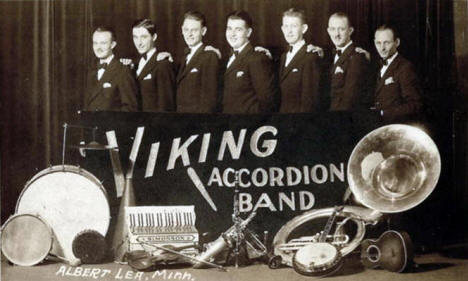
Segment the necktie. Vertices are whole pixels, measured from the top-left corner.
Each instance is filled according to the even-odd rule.
[[[190,55],[191,49],[187,47],[188,48],[184,48],[184,56],[187,56],[189,53]]]
[[[146,61],[148,57],[148,55],[149,54],[145,53],[141,55],[141,59],[142,58]]]
[[[100,69],[106,69],[107,65],[107,63],[98,63],[97,68]]]
[[[342,50],[338,49],[336,49],[335,52],[336,56],[337,54],[339,58],[342,54]]]
[[[381,61],[380,61],[382,66],[386,66],[388,63],[388,59],[381,59]]]
[[[293,49],[293,46],[289,46],[288,52],[291,53],[292,53]]]

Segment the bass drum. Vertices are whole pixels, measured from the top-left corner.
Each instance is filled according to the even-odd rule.
[[[22,214],[20,215],[15,215],[9,218],[2,227],[1,246],[2,252],[7,259],[14,264],[22,266],[30,266],[35,265],[43,261],[48,255],[52,248],[53,242],[53,233],[49,226],[39,217],[27,214]]]
[[[18,200],[16,208],[16,213],[21,214],[32,214],[41,217],[51,228],[56,238],[51,253],[59,257],[62,257],[69,261],[73,261],[77,259],[73,252],[72,247],[73,239],[81,232],[85,230],[94,230],[105,236],[109,227],[110,219],[110,209],[106,191],[96,177],[87,171],[79,167],[68,165],[57,165],[44,170],[35,175],[26,185],[21,194]]]

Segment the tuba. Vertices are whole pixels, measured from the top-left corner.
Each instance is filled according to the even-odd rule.
[[[435,187],[439,179],[441,168],[441,161],[439,152],[433,140],[422,130],[414,126],[395,124],[381,127],[374,130],[361,139],[353,150],[349,159],[347,173],[349,188],[357,202],[364,206],[354,206],[346,205],[336,215],[336,222],[335,231],[326,237],[326,242],[337,247],[340,252],[340,256],[344,257],[358,247],[365,235],[365,226],[369,224],[377,224],[382,217],[383,213],[396,213],[408,210],[418,205],[428,197]],[[306,224],[308,229],[314,229],[309,226],[316,225],[333,214],[333,207],[308,211],[287,222],[278,232],[273,240],[274,254],[281,257],[283,265],[293,266],[294,257],[300,248],[318,242],[320,233],[295,238],[292,234]],[[345,231],[350,228],[343,226],[348,223],[352,225],[355,230],[351,237]]]

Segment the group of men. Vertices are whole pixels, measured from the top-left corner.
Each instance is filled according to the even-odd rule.
[[[422,109],[421,89],[413,65],[396,51],[401,41],[394,27],[383,25],[375,31],[374,43],[382,62],[378,69],[371,67],[370,53],[355,46],[351,38],[353,28],[347,14],[335,13],[330,16],[327,31],[335,47],[329,61],[323,58],[323,50],[305,42],[304,37],[308,27],[304,11],[291,8],[283,13],[281,30],[289,47],[281,56],[276,67],[268,50],[253,46],[249,39],[253,31],[251,18],[246,11],[234,11],[227,16],[225,37],[231,48],[231,53],[223,61],[218,50],[203,43],[203,37],[207,31],[205,16],[196,10],[185,13],[181,29],[187,47],[176,72],[170,54],[157,51],[155,44],[157,35],[154,23],[148,19],[139,20],[132,26],[133,42],[141,57],[133,69],[115,58],[112,51],[117,44],[112,30],[102,27],[97,28],[93,34],[93,50],[99,61],[98,67],[89,75],[84,106],[84,110],[108,110],[131,111],[206,113],[218,112],[227,113],[266,113],[279,112],[284,113],[305,112],[316,113],[322,110],[337,111],[374,110],[387,122],[403,121],[418,115]]]

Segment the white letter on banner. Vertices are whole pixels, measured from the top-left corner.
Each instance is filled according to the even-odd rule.
[[[344,176],[345,175],[344,168],[344,163],[340,163],[340,170],[338,170],[338,169],[334,164],[330,164],[331,176],[331,182],[334,182],[335,176],[343,182],[345,181]]]
[[[250,146],[252,153],[258,157],[266,157],[272,154],[274,151],[276,147],[277,141],[276,139],[270,140],[264,140],[262,146],[265,149],[262,153],[258,148],[258,142],[262,134],[266,133],[267,132],[271,132],[275,137],[277,133],[277,130],[276,128],[272,126],[263,126],[259,128],[253,133],[253,134],[250,141]]]
[[[213,182],[217,182],[219,186],[223,186],[223,185],[220,173],[219,174],[219,169],[216,167],[214,167],[212,171],[211,175],[207,184],[209,186],[211,186]]]
[[[251,201],[252,201],[252,197],[250,194],[246,193],[239,193],[239,212],[247,212],[251,211],[253,207]]]
[[[186,141],[185,141],[183,145],[179,147],[180,142],[181,138],[177,138],[173,140],[173,142],[169,159],[167,167],[167,170],[174,169],[176,159],[177,160],[181,155],[184,166],[188,166],[190,163],[189,155],[187,150],[189,145],[199,136],[197,135],[193,135]]]
[[[294,186],[299,184],[302,179],[302,175],[300,170],[298,168],[294,167],[287,167],[286,169],[287,185],[290,186]],[[293,180],[293,174],[295,174],[295,180]]]
[[[316,164],[318,165],[314,165],[311,170],[311,178],[313,182],[320,184],[324,183],[328,178],[328,172],[325,166],[321,164]],[[322,176],[320,180],[317,175],[317,171],[319,168],[322,172]]]
[[[288,198],[286,194],[282,192],[280,192],[279,195],[279,210],[282,211],[283,211],[283,202],[284,202],[292,209],[290,210],[295,210],[295,200],[294,192],[291,192],[291,198]]]
[[[208,151],[210,138],[211,134],[209,133],[207,133],[203,135],[202,143],[198,162],[201,163],[207,162],[206,161],[207,153]]]
[[[266,185],[268,181],[268,175],[266,171],[262,168],[256,168],[252,173],[252,178],[251,176],[252,182],[253,184],[258,187],[261,187]],[[261,181],[258,181],[257,177],[258,175],[259,173],[261,176]]]
[[[314,195],[310,192],[306,191],[301,191],[299,192],[300,202],[300,210],[307,210],[313,207],[315,203],[315,199]],[[309,201],[307,205],[306,203],[306,198],[304,197],[308,197]]]
[[[263,208],[267,207],[268,208],[272,211],[276,211],[276,209],[273,204],[268,195],[269,194],[263,193],[262,194],[256,204],[254,208],[254,210],[257,210],[259,208]]]
[[[239,159],[240,155],[243,145],[245,137],[246,131],[246,129],[242,129],[240,132],[239,137],[238,144],[235,143],[234,138],[232,131],[226,131],[224,132],[219,151],[218,157],[218,161],[219,161],[223,160],[224,154],[226,148],[226,144],[229,148],[229,150],[233,159]]]
[[[157,161],[157,159],[159,148],[159,142],[155,142],[157,143],[152,143],[148,160],[145,173],[145,178],[152,177],[154,173],[154,169]]]
[[[283,170],[277,167],[271,167],[269,168],[270,186],[284,186],[284,184],[282,180],[284,176],[284,174]]]
[[[244,174],[244,173],[248,175],[250,174],[250,171],[247,169],[243,168],[239,170],[239,186],[244,188],[249,187],[250,187],[251,183],[250,181],[247,181],[247,183],[244,183],[242,180],[242,174]]]
[[[233,173],[234,175],[235,171],[235,170],[231,168],[228,168],[224,170],[223,175],[223,179],[225,186],[230,187],[234,187],[235,183],[233,182],[229,182],[228,179],[228,173]]]

